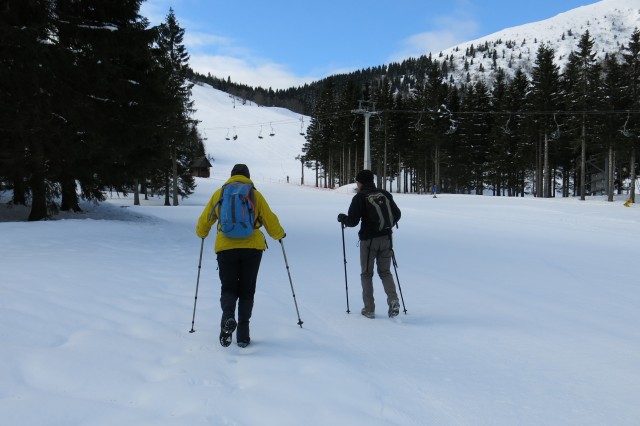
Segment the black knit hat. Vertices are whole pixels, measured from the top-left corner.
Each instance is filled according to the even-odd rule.
[[[356,181],[361,183],[364,184],[369,183],[373,183],[374,179],[374,175],[373,175],[372,171],[366,169],[361,171],[356,175]]]
[[[231,176],[238,175],[242,175],[248,178],[250,178],[250,173],[248,167],[244,164],[235,164],[231,172]]]

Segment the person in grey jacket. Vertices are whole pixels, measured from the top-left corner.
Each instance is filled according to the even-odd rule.
[[[391,208],[395,225],[400,218],[401,212],[390,193],[384,190],[377,189],[374,183],[374,174],[369,170],[362,170],[356,175],[357,191],[352,200],[347,214],[342,213],[338,214],[338,221],[348,227],[354,227],[361,223],[360,229],[358,233],[359,237],[361,273],[361,279],[364,307],[360,313],[368,318],[375,318],[375,303],[373,293],[373,275],[374,261],[377,266],[377,270],[387,296],[388,314],[390,318],[399,315],[399,302],[393,277],[390,270],[392,258],[392,229],[379,230],[374,228],[366,213],[366,196],[373,192],[381,192],[388,198]]]

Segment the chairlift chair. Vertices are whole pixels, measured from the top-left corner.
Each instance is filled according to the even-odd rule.
[[[450,126],[448,130],[444,133],[450,135],[456,132],[457,130],[458,124],[456,120],[452,119],[450,119]]]
[[[509,125],[511,117],[512,116],[509,116],[507,121],[503,127],[501,127],[502,131],[507,135],[511,135],[512,132],[510,128],[509,129]]]
[[[414,128],[416,131],[420,132],[422,129],[421,118],[422,120],[422,114],[420,114],[418,121],[415,123]]]
[[[378,121],[375,127],[376,131],[381,131],[383,129],[382,120],[379,115],[377,115]]]
[[[620,129],[620,131],[625,137],[629,138],[633,137],[633,132],[626,128],[629,121],[630,115],[630,113],[628,113],[627,119],[624,124],[622,129]]]
[[[552,132],[550,136],[552,140],[556,140],[560,138],[561,134],[560,127],[556,119],[556,114],[554,114],[554,121],[556,125],[556,129]]]
[[[300,133],[298,133],[302,136],[305,136],[305,133],[303,132],[304,126],[304,119],[302,115],[300,118],[301,125],[300,129]]]

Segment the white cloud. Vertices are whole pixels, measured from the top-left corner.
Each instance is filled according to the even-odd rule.
[[[403,48],[391,55],[391,61],[398,61],[406,59],[410,57],[416,57],[430,54],[435,55],[441,51],[475,37],[475,29],[479,26],[471,20],[467,22],[456,22],[458,28],[450,27],[446,29],[424,32],[417,34],[411,36],[401,42]]]
[[[459,0],[451,14],[430,19],[432,30],[419,33],[412,35],[401,41],[401,48],[390,56],[390,61],[400,61],[412,57],[416,57],[429,54],[436,55],[441,51],[474,38],[478,36],[478,32],[482,26],[472,17],[473,4],[465,0]]]
[[[202,47],[209,47],[213,46],[218,47],[223,47],[231,45],[234,42],[230,38],[202,32],[185,31],[184,42],[185,46],[191,51]]]
[[[202,74],[207,75],[208,73],[219,78],[225,78],[230,77],[232,82],[244,84],[256,87],[259,86],[264,88],[283,89],[303,85],[319,79],[316,77],[300,77],[289,71],[282,65],[268,61],[260,62],[253,59],[245,59],[233,56],[196,54],[191,56],[189,63],[194,70]]]

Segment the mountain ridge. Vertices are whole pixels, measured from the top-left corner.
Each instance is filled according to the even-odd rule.
[[[469,65],[469,69],[464,71],[464,61],[471,56],[465,54],[467,49],[474,46],[489,44],[489,51],[497,46],[498,56],[496,62],[498,67],[506,71],[507,78],[511,78],[519,67],[528,76],[534,64],[536,53],[542,42],[555,51],[555,60],[562,72],[567,62],[568,56],[576,47],[580,37],[587,29],[594,41],[598,59],[603,59],[606,54],[619,53],[623,45],[627,44],[634,29],[640,27],[640,4],[634,4],[634,0],[604,0],[590,5],[582,6],[559,14],[551,18],[501,30],[497,32],[447,48],[438,53],[438,60],[453,55],[454,70],[449,70],[448,79],[452,75],[456,85],[465,80],[468,71],[472,81],[487,76],[484,80],[491,81],[498,69],[492,66],[491,55],[476,57],[474,63]],[[480,72],[480,65],[489,72]]]
[[[207,83],[217,89],[266,106],[279,106],[310,117],[325,83],[330,79],[341,91],[350,80],[363,87],[367,84],[378,85],[385,78],[389,79],[394,92],[407,92],[426,75],[430,60],[437,61],[442,71],[444,81],[453,86],[461,87],[468,83],[481,81],[491,88],[499,71],[503,71],[507,80],[512,79],[519,68],[530,79],[540,44],[544,43],[554,51],[554,60],[562,73],[572,51],[576,50],[580,38],[587,29],[594,42],[594,51],[600,60],[608,54],[620,54],[623,47],[629,43],[633,31],[640,26],[640,5],[637,0],[603,0],[597,3],[572,9],[547,19],[504,29],[478,38],[460,43],[438,52],[428,52],[418,57],[409,57],[402,60],[345,73],[331,75],[303,86],[280,90],[257,88],[215,77],[196,74],[195,80]]]

